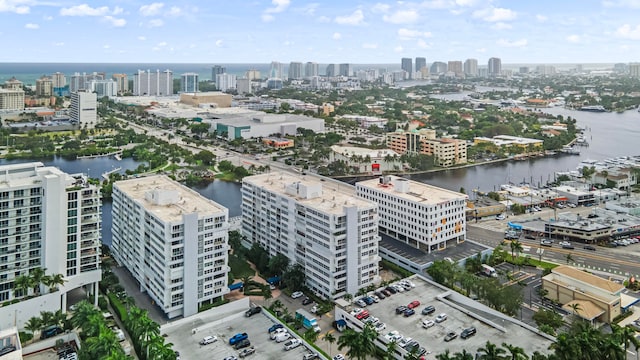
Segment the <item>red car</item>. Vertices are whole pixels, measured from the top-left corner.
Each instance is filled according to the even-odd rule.
[[[420,306],[420,302],[416,300],[413,301],[406,306],[410,309],[418,308],[416,307]]]
[[[358,320],[362,320],[368,317],[369,317],[369,312],[366,310],[364,310],[356,315],[356,317]]]

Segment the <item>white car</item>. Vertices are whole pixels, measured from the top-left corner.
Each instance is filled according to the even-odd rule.
[[[423,320],[422,325],[423,328],[427,329],[434,326],[435,324],[436,323],[432,320]]]
[[[386,324],[382,322],[380,322],[375,325],[375,330],[379,332],[385,329],[386,329]]]
[[[385,337],[388,341],[392,341],[396,339],[399,335],[399,331],[395,330],[394,330],[385,335]]]
[[[358,314],[364,310],[360,308],[355,308],[351,310],[350,315],[354,316]]]
[[[401,339],[397,342],[399,347],[403,348],[409,344],[413,339],[410,337],[406,337]]]
[[[119,328],[115,326],[111,328],[112,329],[118,339],[119,342],[121,342],[125,340],[125,336],[123,331]]]
[[[333,357],[333,360],[345,360],[345,357],[341,354],[337,354],[337,355]]]
[[[286,333],[288,331],[283,328],[278,328],[280,329],[277,329],[270,334],[270,338],[273,340],[280,334]]]
[[[299,298],[303,296],[303,293],[301,291],[297,291],[291,294],[291,298],[295,299]]]
[[[279,343],[288,340],[292,337],[290,333],[286,332],[278,334],[275,338],[275,341]]]
[[[216,340],[217,342],[217,337],[215,336],[206,336],[200,341],[200,345],[207,345],[215,342]]]
[[[291,339],[284,344],[284,350],[288,351],[289,350],[293,349],[301,345],[301,340],[297,339]]]
[[[447,318],[447,314],[443,313],[441,313],[435,318],[435,322],[438,323],[444,322]]]
[[[571,243],[566,241],[562,241],[558,243],[560,244],[558,245],[563,246],[571,246]]]

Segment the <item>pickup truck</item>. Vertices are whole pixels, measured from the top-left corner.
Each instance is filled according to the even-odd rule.
[[[238,333],[229,339],[229,343],[230,345],[234,345],[239,342],[243,340],[248,339],[248,334],[246,333]]]

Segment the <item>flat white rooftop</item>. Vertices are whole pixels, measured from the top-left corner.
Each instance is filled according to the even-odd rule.
[[[307,207],[316,209],[327,213],[336,214],[343,214],[343,207],[357,206],[359,208],[370,208],[377,205],[370,201],[355,197],[355,189],[347,184],[341,185],[332,181],[324,181],[302,175],[282,172],[270,172],[272,173],[250,176],[243,179],[244,182],[293,199]],[[320,187],[321,189],[319,196],[308,198],[287,193],[286,187],[298,183],[309,188]]]
[[[357,182],[355,187],[361,186],[385,193],[395,197],[401,198],[415,202],[430,205],[435,205],[454,200],[462,200],[468,197],[464,194],[437,187],[427,184],[410,180],[403,179],[396,176],[390,176],[391,180],[386,184],[382,184],[378,178]],[[404,193],[397,190],[398,186],[393,185],[399,180],[408,182],[408,190]]]
[[[156,175],[152,176],[115,182],[115,185],[119,190],[142,205],[145,209],[165,222],[174,222],[182,220],[182,214],[187,214],[195,212],[207,214],[217,213],[227,210],[223,206],[205,197],[183,185],[163,175]],[[153,192],[154,190],[158,192],[159,196],[167,200],[164,202],[153,202],[148,199],[148,192]],[[163,193],[168,195],[163,197]]]

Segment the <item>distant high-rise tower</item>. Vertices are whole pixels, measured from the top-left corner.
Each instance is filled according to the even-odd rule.
[[[216,75],[226,73],[226,68],[222,66],[218,65],[214,65],[212,68],[212,80],[215,81],[216,77]]]
[[[488,60],[488,75],[489,77],[493,77],[500,76],[502,71],[501,59],[493,57]]]
[[[62,96],[65,91],[66,83],[66,78],[64,74],[59,72],[57,72],[51,75],[53,86],[53,90],[56,95],[61,96]]]
[[[43,76],[36,80],[36,95],[42,97],[49,97],[53,95],[53,83],[52,79],[48,77],[43,75]]]
[[[478,75],[478,63],[477,59],[470,59],[472,58],[468,59],[464,62],[464,72],[466,76],[474,77]]]
[[[112,79],[116,81],[117,85],[117,90],[119,94],[126,93],[129,91],[128,77],[127,74],[112,74]]]
[[[71,103],[69,113],[70,118],[72,122],[76,121],[80,128],[92,128],[96,125],[97,119],[97,94],[88,90],[79,90],[76,92],[71,92]]]
[[[431,74],[442,74],[447,72],[447,63],[436,61],[431,64],[430,71]]]
[[[328,64],[326,68],[326,72],[325,73],[327,77],[335,77],[337,74],[336,69],[336,65],[334,64]]]
[[[225,74],[227,73],[223,74],[218,74],[216,77],[216,87],[221,91],[225,92],[229,90],[234,90],[237,88],[236,79],[236,75],[230,74]]]
[[[305,65],[305,74],[304,74],[306,78],[311,78],[319,75],[319,67],[317,63],[313,62],[307,62]]]
[[[451,72],[455,73],[455,76],[458,77],[462,76],[463,72],[463,65],[461,61],[449,61],[448,64],[448,71]]]
[[[352,73],[351,64],[345,63],[339,65],[339,75],[348,77],[352,75]]]
[[[163,71],[157,70],[155,72],[140,70],[134,74],[134,85],[133,94],[137,96],[145,95],[158,96],[169,96],[173,95],[173,74],[171,70],[167,70]]]
[[[426,68],[426,59],[423,57],[416,57],[415,60],[415,70],[416,72],[420,72],[424,69],[422,68]]]
[[[303,67],[301,62],[291,62],[288,69],[288,78],[291,79],[301,79],[303,76],[303,72],[302,74]]]
[[[402,58],[401,61],[401,69],[405,71],[406,73],[405,79],[412,79],[413,77],[413,66],[412,59],[410,58]]]
[[[261,74],[259,70],[254,69],[250,69],[246,71],[245,76],[247,79],[252,80],[260,80],[261,78]]]
[[[198,84],[199,75],[195,73],[183,73],[181,76],[181,87],[180,91],[184,93],[195,93],[199,91],[199,82]]]
[[[272,61],[270,69],[269,78],[279,79],[283,79],[283,67],[282,63],[276,61]]]
[[[629,63],[628,66],[628,68],[630,76],[635,77],[640,77],[640,63]]]

